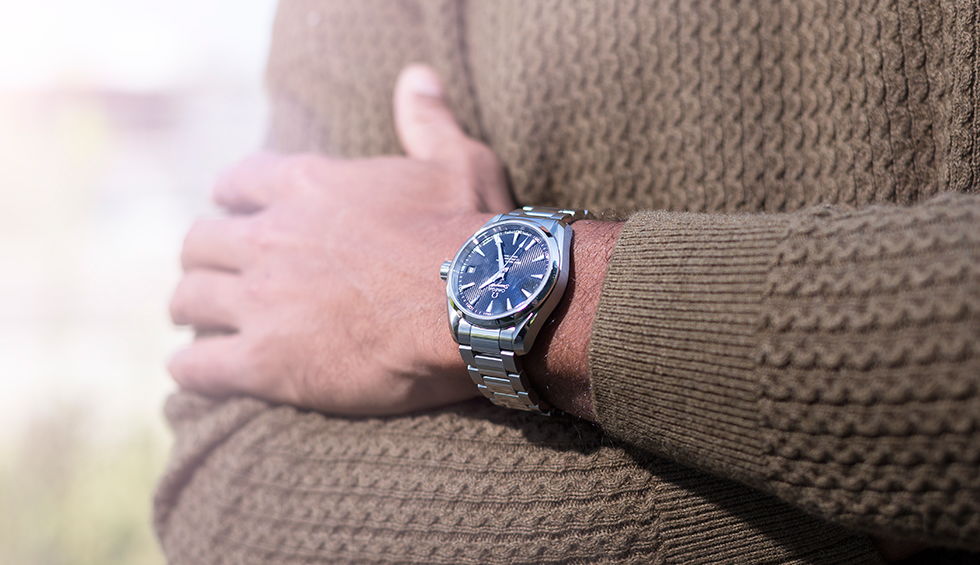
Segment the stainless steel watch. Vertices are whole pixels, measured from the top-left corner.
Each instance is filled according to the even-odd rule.
[[[571,223],[588,216],[588,211],[535,207],[526,207],[509,213],[495,216],[461,247],[453,260],[441,264],[440,277],[447,282],[449,324],[471,378],[482,394],[498,405],[549,415],[551,408],[539,398],[521,369],[520,357],[530,351],[537,334],[563,295],[568,280],[572,234]]]

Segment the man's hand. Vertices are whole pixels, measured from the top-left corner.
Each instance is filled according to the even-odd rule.
[[[179,385],[213,394],[242,393],[341,414],[391,414],[448,404],[476,395],[446,325],[445,285],[438,279],[438,267],[493,214],[514,208],[500,163],[489,148],[463,135],[444,102],[437,77],[425,67],[411,67],[401,75],[395,94],[396,127],[408,156],[347,161],[312,155],[292,156],[261,155],[249,159],[230,171],[214,190],[214,199],[232,216],[198,221],[188,233],[181,258],[185,272],[172,300],[171,311],[175,323],[193,326],[199,337],[173,357],[168,368]]]

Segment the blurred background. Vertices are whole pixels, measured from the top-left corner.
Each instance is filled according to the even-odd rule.
[[[179,274],[178,252],[183,233],[196,216],[209,213],[208,189],[219,170],[261,144],[265,111],[261,78],[274,10],[273,0],[35,0],[4,3],[0,15],[0,450],[0,564],[146,564],[163,562],[149,525],[152,488],[163,467],[170,439],[160,409],[172,386],[163,366],[166,357],[189,337],[170,326],[165,305]]]

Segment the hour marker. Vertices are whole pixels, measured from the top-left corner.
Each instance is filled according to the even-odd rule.
[[[508,297],[506,300],[506,306],[507,310],[513,309],[510,301]]]
[[[460,291],[464,291],[469,288],[474,286],[477,283],[473,282],[471,282],[464,285],[462,285],[459,289]]]
[[[544,259],[544,255],[543,254],[532,260],[532,262],[536,262]]]
[[[543,279],[544,275],[545,274],[532,274],[531,277],[534,278],[539,279]],[[473,284],[472,282],[471,285]]]
[[[492,311],[493,301],[492,299],[488,304],[487,309],[486,307],[486,312],[489,313]]]
[[[531,297],[531,293],[530,293],[526,290],[522,288],[521,287],[521,291],[525,296],[526,297]]]
[[[512,241],[512,245],[515,244],[519,236],[519,232],[516,232],[515,230]]]
[[[475,252],[480,254],[480,255],[485,257],[485,254],[480,247],[476,247],[475,250]]]

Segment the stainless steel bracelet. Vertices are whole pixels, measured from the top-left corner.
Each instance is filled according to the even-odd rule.
[[[567,225],[579,220],[587,218],[590,214],[588,210],[563,209],[535,206],[526,206],[518,210],[516,210],[504,215],[506,217],[527,217],[560,221]]]
[[[552,408],[538,397],[521,368],[519,356],[515,355],[515,328],[487,328],[474,325],[465,320],[460,320],[457,335],[460,353],[467,365],[468,373],[480,392],[495,404],[550,416]],[[504,215],[502,219],[511,218],[528,218],[559,221],[567,225],[590,216],[588,211],[527,206]]]

